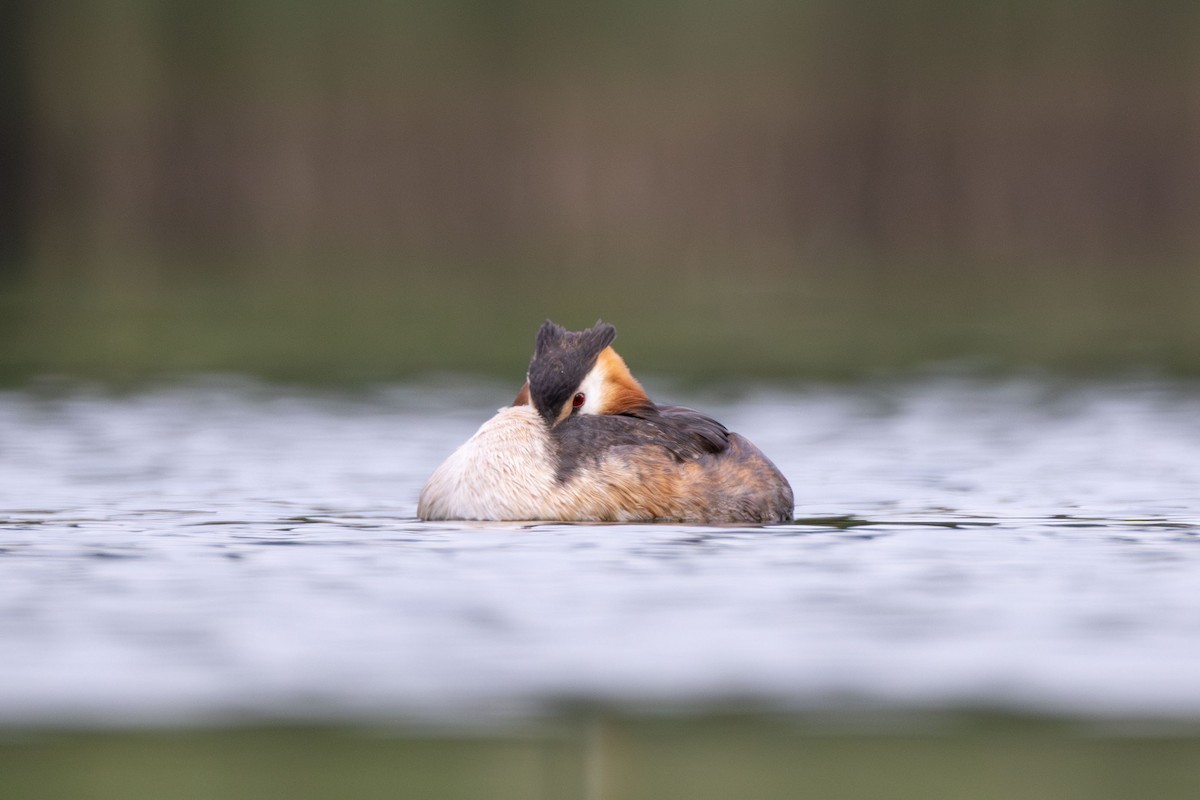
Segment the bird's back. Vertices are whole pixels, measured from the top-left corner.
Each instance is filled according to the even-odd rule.
[[[786,479],[755,445],[706,416],[687,409],[668,408],[643,416],[583,416],[571,418],[554,429],[558,462],[557,474],[562,493],[572,498],[572,503],[591,518],[615,521],[657,520],[720,523],[774,523],[792,520],[793,494]]]

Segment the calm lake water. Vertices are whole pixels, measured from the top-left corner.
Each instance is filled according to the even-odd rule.
[[[757,442],[793,482],[798,522],[772,528],[421,523],[414,518],[417,493],[432,468],[513,394],[515,386],[444,380],[338,394],[230,380],[201,380],[125,393],[59,386],[0,393],[0,724],[108,724],[247,720],[510,719],[583,702],[621,709],[751,707],[768,710],[997,708],[1068,715],[1200,718],[1200,386],[1156,380],[1088,383],[939,377],[912,381],[695,392],[648,380],[652,396],[704,409]]]

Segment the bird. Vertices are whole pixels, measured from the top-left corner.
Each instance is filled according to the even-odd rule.
[[[612,345],[617,328],[602,321],[583,331],[571,331],[548,319],[539,328],[524,385],[511,405],[500,409],[434,471],[419,495],[418,517],[425,520],[731,523],[766,524],[791,522],[794,510],[793,491],[784,475],[754,444],[710,417],[688,408],[655,404]]]

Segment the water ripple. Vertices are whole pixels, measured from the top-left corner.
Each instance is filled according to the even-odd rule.
[[[794,523],[775,527],[513,523],[421,523],[414,518],[416,493],[430,469],[509,393],[487,387],[465,400],[411,387],[340,399],[266,388],[195,384],[110,397],[85,391],[48,400],[19,392],[0,393],[0,722],[325,716],[357,718],[529,711],[562,702],[704,706],[736,698],[775,708],[819,708],[851,702],[892,707],[1004,706],[1092,715],[1200,715],[1200,499],[1200,398],[1192,386],[1097,384],[1050,388],[1034,381],[974,382],[963,380],[749,392],[740,398],[675,398],[709,410],[762,445],[795,484],[799,503]]]

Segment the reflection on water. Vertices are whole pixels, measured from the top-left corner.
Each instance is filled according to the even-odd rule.
[[[562,702],[704,709],[734,702],[768,708],[993,706],[1097,715],[1200,715],[1200,391],[1171,383],[1052,385],[1038,381],[939,380],[669,397],[707,410],[763,446],[797,488],[797,522],[776,528],[422,523],[414,519],[416,494],[432,467],[512,394],[511,387],[432,384],[339,395],[231,382],[205,382],[119,395],[81,389],[0,393],[0,722],[270,718],[489,717],[534,712]]]

